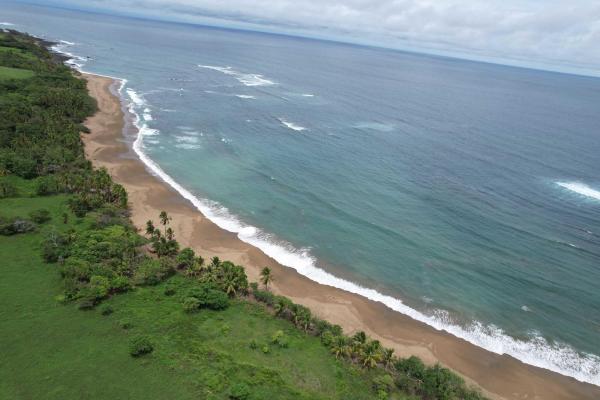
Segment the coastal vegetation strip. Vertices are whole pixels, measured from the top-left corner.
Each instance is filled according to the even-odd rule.
[[[79,132],[87,132],[82,122],[96,111],[95,101],[88,95],[85,82],[45,49],[43,41],[7,30],[0,35],[0,66],[22,73],[0,79],[0,251],[5,254],[2,285],[4,327],[0,335],[3,347],[10,350],[0,369],[0,397],[80,398],[82,392],[95,399],[108,386],[125,392],[127,398],[143,398],[287,399],[482,399],[480,393],[467,387],[459,376],[438,365],[427,367],[417,358],[397,359],[392,352],[360,332],[348,337],[341,328],[315,317],[310,310],[270,291],[268,286],[276,278],[268,267],[261,272],[261,283],[249,283],[244,267],[215,257],[205,261],[189,248],[180,249],[166,211],[147,223],[142,235],[129,221],[127,192],[103,169],[94,170],[84,154]],[[99,373],[89,370],[89,364],[99,365]]]

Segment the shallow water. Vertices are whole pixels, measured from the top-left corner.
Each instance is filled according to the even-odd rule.
[[[128,79],[121,93],[137,115],[142,134],[135,147],[149,165],[184,192],[209,218],[280,261],[315,280],[368,296],[440,329],[444,329],[488,349],[600,385],[600,316],[600,79],[589,78],[274,35],[130,19],[7,3],[0,13],[0,19],[32,33],[63,41],[58,49],[79,56],[73,61],[88,71]]]

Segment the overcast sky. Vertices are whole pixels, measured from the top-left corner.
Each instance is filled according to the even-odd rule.
[[[563,70],[573,67],[600,74],[600,0],[247,0],[49,0],[50,3],[59,3],[129,14],[190,22],[219,24],[306,35],[397,48],[454,55],[478,59],[491,60]]]

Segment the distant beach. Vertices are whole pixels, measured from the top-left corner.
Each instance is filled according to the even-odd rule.
[[[202,215],[192,203],[155,175],[141,162],[132,146],[138,133],[134,123],[135,116],[130,114],[119,98],[120,81],[110,78],[84,73],[91,94],[98,100],[99,112],[86,123],[92,134],[83,134],[86,154],[96,167],[106,167],[116,181],[128,190],[133,223],[138,227],[143,227],[146,221],[155,217],[163,209],[173,217],[172,225],[179,241],[206,257],[216,256],[244,265],[251,281],[256,281],[261,267],[268,266],[274,271],[273,290],[311,308],[316,315],[342,326],[347,333],[362,330],[388,347],[394,348],[399,356],[417,355],[428,363],[439,362],[462,374],[469,382],[478,384],[492,399],[600,399],[600,388],[556,373],[527,365],[509,356],[494,354],[394,311],[381,304],[333,287],[321,285],[276,262],[258,249],[240,240],[236,234],[223,230]]]

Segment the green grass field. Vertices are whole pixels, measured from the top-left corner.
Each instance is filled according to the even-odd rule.
[[[15,79],[24,79],[32,77],[34,74],[34,72],[30,70],[24,69],[13,68],[0,66],[0,80]]]
[[[0,199],[0,213],[6,216],[27,216],[29,212],[43,207],[51,212],[53,220],[39,227],[38,232],[11,236],[0,236],[0,252],[3,256],[0,268],[0,347],[3,353],[0,368],[0,398],[5,399],[186,399],[228,399],[232,384],[243,383],[250,389],[252,399],[370,399],[375,397],[370,384],[375,371],[366,371],[334,358],[318,339],[303,333],[284,320],[273,318],[262,305],[236,300],[226,311],[201,311],[195,314],[183,313],[181,297],[187,286],[194,283],[178,275],[158,286],[139,288],[132,292],[116,296],[103,303],[115,309],[111,315],[103,316],[98,308],[90,311],[79,311],[74,304],[62,305],[54,298],[61,293],[61,280],[56,265],[44,263],[40,255],[40,242],[44,232],[54,226],[61,231],[86,229],[90,219],[78,219],[69,213],[69,222],[64,225],[62,214],[68,211],[65,195],[47,197],[25,197]],[[138,358],[129,356],[128,347],[130,339],[139,334],[148,335],[156,348],[152,354]],[[273,333],[282,330],[290,343],[287,349],[271,344]],[[27,195],[31,185],[27,181],[11,179],[17,182],[21,193]],[[165,285],[174,286],[177,292],[170,297],[164,294]],[[121,328],[125,321],[131,325],[130,329]],[[258,345],[254,350],[250,345],[253,341]]]

